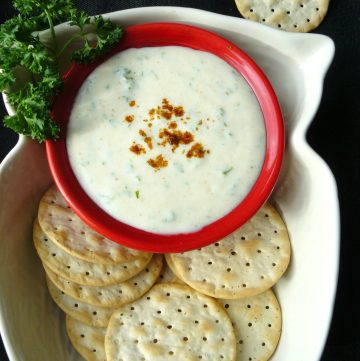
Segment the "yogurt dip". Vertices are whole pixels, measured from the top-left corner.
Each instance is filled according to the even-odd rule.
[[[90,197],[104,210],[116,219],[140,229],[161,234],[187,233],[196,231],[226,215],[247,195],[261,170],[265,152],[266,134],[262,112],[255,96],[244,78],[226,62],[212,54],[183,47],[167,46],[124,50],[95,69],[84,82],[76,98],[68,124],[67,135],[67,150],[71,166],[79,182]]]

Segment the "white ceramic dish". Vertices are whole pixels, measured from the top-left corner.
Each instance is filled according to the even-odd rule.
[[[316,361],[320,359],[330,324],[337,282],[339,253],[339,211],[336,185],[332,174],[322,159],[310,148],[305,139],[306,130],[315,114],[320,101],[324,76],[335,52],[333,42],[327,37],[314,34],[296,34],[280,31],[252,22],[193,9],[166,7],[132,9],[108,14],[110,18],[124,26],[145,22],[168,21],[189,23],[209,29],[226,37],[240,46],[260,65],[272,83],[281,103],[286,125],[287,145],[285,160],[280,179],[272,197],[281,210],[290,231],[293,255],[290,267],[275,289],[283,311],[283,330],[280,343],[272,361]],[[44,274],[32,245],[31,230],[39,199],[51,181],[43,146],[21,137],[19,142],[2,163],[0,169],[0,329],[10,361],[72,361],[81,359],[70,345],[65,334],[63,314],[52,302],[45,287]],[[61,26],[58,30],[65,37],[69,35],[68,26]]]

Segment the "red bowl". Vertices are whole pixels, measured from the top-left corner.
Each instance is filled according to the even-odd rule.
[[[173,23],[151,23],[128,27],[123,38],[113,50],[90,65],[83,65],[73,64],[64,77],[65,83],[64,91],[54,101],[52,110],[54,119],[60,124],[61,130],[59,139],[55,141],[50,140],[46,141],[47,156],[51,171],[56,184],[68,203],[77,215],[93,229],[109,239],[131,248],[153,252],[180,252],[202,247],[212,243],[226,236],[238,228],[254,215],[267,199],[272,191],[278,177],[282,161],[284,148],[284,129],[282,116],[276,96],[269,82],[261,70],[251,58],[231,42],[217,35],[206,30],[191,26]],[[245,78],[255,94],[262,109],[266,130],[266,146],[264,162],[260,173],[254,185],[248,194],[238,206],[225,216],[197,231],[191,233],[166,235],[147,232],[130,226],[115,219],[103,210],[85,193],[73,172],[69,162],[66,145],[67,124],[75,98],[83,82],[94,69],[113,55],[125,49],[156,46],[170,46],[168,45],[182,46],[211,53],[221,58],[228,63]]]

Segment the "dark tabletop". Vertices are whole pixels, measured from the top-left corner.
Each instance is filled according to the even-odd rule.
[[[360,361],[360,295],[356,290],[360,282],[360,244],[358,231],[360,202],[359,188],[360,152],[360,5],[360,0],[331,0],[328,13],[321,26],[314,32],[327,35],[334,40],[336,48],[335,58],[326,77],[322,102],[308,133],[308,140],[311,145],[326,161],[334,173],[338,186],[341,214],[341,248],[339,281],[334,313],[330,331],[325,349],[321,361]],[[79,0],[75,2],[78,7],[84,9],[91,14],[97,14],[134,7],[161,5],[168,5],[198,8],[232,16],[240,16],[233,0]],[[0,162],[14,145],[18,137],[0,124]],[[14,15],[10,0],[0,0],[0,23]],[[0,342],[0,361],[8,361],[2,344]],[[0,119],[5,115],[5,109],[1,101],[0,110]]]

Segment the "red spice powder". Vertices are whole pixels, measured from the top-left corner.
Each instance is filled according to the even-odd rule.
[[[129,122],[127,123],[132,123],[133,122],[135,117],[133,116],[135,115],[129,115],[125,116],[125,121]]]
[[[165,167],[168,165],[168,161],[164,159],[162,155],[160,154],[154,159],[151,158],[146,162],[157,171],[161,168]]]
[[[203,147],[203,145],[199,143],[195,143],[187,153],[186,156],[188,158],[196,157],[197,158],[203,158],[207,152],[208,154],[209,152],[210,151],[206,151]]]
[[[145,149],[142,145],[138,144],[134,144],[128,149],[134,153],[138,155],[142,154],[140,153],[146,154],[146,150]]]

